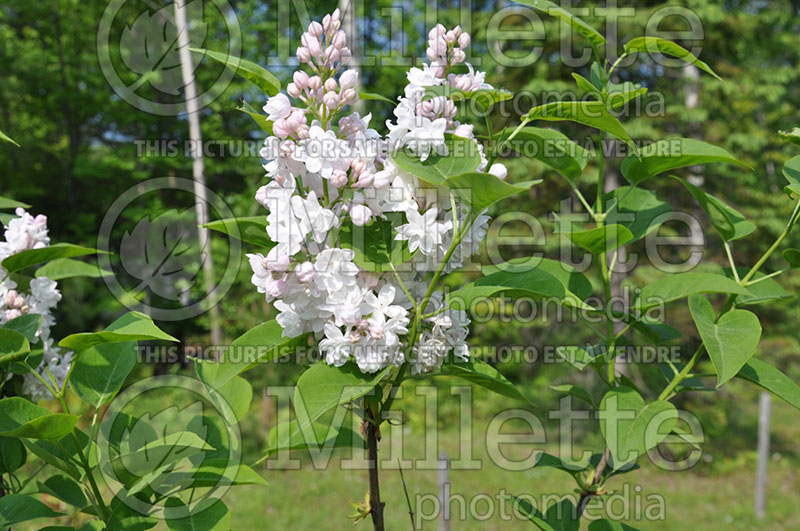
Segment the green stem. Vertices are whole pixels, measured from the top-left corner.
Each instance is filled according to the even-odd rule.
[[[500,143],[492,153],[487,165],[487,168],[491,166],[504,147],[528,124],[530,120],[524,118],[514,131],[505,139]]]
[[[668,399],[677,386],[690,374],[692,369],[704,350],[704,345],[701,344],[686,365],[673,379],[661,393],[658,398],[659,402]]]
[[[790,219],[785,229],[772,245],[756,263],[742,280],[742,282],[749,282],[758,271],[779,246],[788,235],[800,215],[800,199],[798,202]]]
[[[93,496],[96,499],[92,502],[98,514],[104,522],[108,522],[110,514],[94,477],[91,467],[80,442],[74,430],[70,433],[75,444],[81,466],[84,470],[88,479]],[[69,408],[65,398],[62,395],[59,400],[65,413],[69,413]],[[91,449],[92,439],[89,439],[89,445]]]

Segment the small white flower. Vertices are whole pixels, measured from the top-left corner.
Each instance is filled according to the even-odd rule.
[[[273,122],[279,119],[285,119],[290,115],[292,108],[289,98],[283,93],[278,94],[269,98],[263,109],[268,114],[267,119]]]
[[[432,151],[440,155],[447,155],[448,151],[444,141],[444,133],[447,126],[447,121],[444,117],[431,120],[425,117],[416,117],[417,122],[414,128],[404,135],[401,141],[405,144],[423,161],[426,161]]]
[[[408,240],[409,251],[413,252],[419,249],[424,255],[429,255],[434,253],[442,243],[444,235],[452,229],[452,223],[449,221],[443,223],[435,221],[438,215],[438,208],[432,207],[422,215],[417,211],[410,209],[406,212],[408,223],[397,227],[397,234],[394,240]]]

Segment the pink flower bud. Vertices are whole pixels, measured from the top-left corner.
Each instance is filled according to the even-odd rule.
[[[507,168],[503,164],[499,163],[495,163],[489,168],[488,173],[492,174],[502,180],[506,179],[508,172]]]
[[[366,205],[358,204],[351,207],[349,212],[351,219],[356,226],[363,226],[367,224],[371,220],[372,216],[372,212]]]
[[[473,129],[474,129],[473,125],[467,124],[460,124],[455,130],[453,134],[460,137],[467,138],[472,138],[473,134]]]
[[[379,171],[374,175],[373,184],[374,188],[379,189],[383,189],[388,188],[391,182],[391,177],[390,172],[386,171]]]
[[[327,64],[332,65],[335,63],[339,62],[341,59],[341,54],[340,50],[334,48],[328,56]]]
[[[326,91],[331,92],[336,92],[338,88],[336,80],[332,78],[330,78],[325,81],[324,86]]]
[[[294,83],[289,83],[287,86],[287,92],[291,97],[295,98],[299,98],[299,97],[301,93],[301,89]]]
[[[331,16],[330,14],[326,14],[323,18],[322,25],[325,31],[329,28],[331,20]]]
[[[308,27],[308,33],[317,38],[321,37],[323,33],[323,28],[320,23],[316,21],[312,21]]]
[[[438,56],[435,50],[434,49],[430,47],[426,49],[426,56],[428,60],[432,61],[432,62],[437,60]]]
[[[304,262],[295,267],[295,273],[299,282],[304,283],[309,283],[314,279],[315,275],[315,271],[313,263],[309,262]]]
[[[346,46],[346,35],[344,31],[340,30],[336,32],[332,41],[334,48],[340,49]]]
[[[456,38],[459,38],[460,36],[463,32],[463,30],[460,25],[455,26],[452,31]]]
[[[375,178],[374,174],[368,171],[364,171],[360,173],[357,181],[354,186],[358,188],[365,188],[371,186],[374,182],[374,178]]]
[[[458,38],[451,29],[450,32],[449,30],[445,35],[445,40],[449,43],[454,43],[456,42]]]
[[[358,71],[350,69],[352,70],[347,70],[340,75],[339,82],[340,86],[344,89],[351,88],[355,87],[358,79]]]
[[[457,64],[465,61],[466,59],[466,55],[464,51],[460,48],[454,48],[452,54],[453,64]]]
[[[287,293],[288,289],[287,283],[285,279],[281,278],[282,279],[273,279],[267,282],[266,289],[267,294],[274,298],[278,298],[282,297]]]
[[[469,46],[471,42],[470,34],[466,33],[462,33],[458,38],[458,44],[461,48],[465,48]]]
[[[279,138],[284,139],[290,135],[292,131],[292,129],[289,125],[285,119],[277,119],[273,124],[273,134]]]
[[[342,104],[352,104],[358,100],[358,94],[354,88],[347,88],[341,93],[340,97]]]
[[[293,81],[298,88],[302,90],[307,86],[309,80],[309,76],[303,71],[296,71],[293,75]]]
[[[279,245],[271,249],[267,255],[267,256],[262,259],[262,267],[270,271],[282,272],[287,270],[291,260],[288,254],[283,247]]]
[[[308,87],[312,90],[319,90],[322,86],[322,81],[320,77],[315,75],[315,76],[310,77],[309,81],[308,82]]]
[[[326,92],[323,98],[323,102],[326,107],[330,110],[334,110],[338,106],[339,102],[339,95],[334,92]]]
[[[311,54],[308,48],[302,46],[297,48],[296,55],[299,62],[304,63],[309,63],[311,59]]]
[[[321,43],[317,40],[310,40],[306,46],[311,54],[312,57],[319,57],[322,52],[322,47]]]
[[[348,177],[345,171],[339,170],[334,170],[331,175],[329,181],[331,185],[337,188],[341,188],[347,185],[348,181]]]

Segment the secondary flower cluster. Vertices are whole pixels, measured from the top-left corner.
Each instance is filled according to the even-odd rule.
[[[47,380],[51,374],[60,387],[66,377],[72,358],[72,352],[62,352],[60,348],[54,345],[54,341],[50,336],[50,330],[55,322],[52,312],[62,297],[55,281],[46,277],[37,277],[29,281],[28,292],[22,291],[0,266],[0,275],[3,279],[0,283],[0,325],[26,314],[34,314],[42,316],[42,323],[36,333],[37,341],[32,344],[32,349],[42,348],[43,352],[42,360],[35,370]],[[5,241],[0,241],[0,263],[8,257],[27,250],[47,247],[50,242],[48,233],[46,216],[41,215],[33,216],[21,208],[17,208],[15,217],[6,224]],[[50,393],[35,375],[29,373],[24,376],[23,392],[35,400],[50,397]]]
[[[408,84],[394,111],[395,121],[387,122],[388,134],[384,137],[370,127],[371,113],[364,116],[347,108],[358,101],[358,72],[344,69],[342,60],[350,55],[338,10],[319,22],[311,22],[296,55],[312,72],[296,71],[286,93],[270,97],[264,107],[274,134],[267,138],[261,153],[269,183],[259,189],[255,199],[269,210],[266,232],[275,245],[267,254],[248,254],[253,273],[252,282],[280,312],[276,319],[288,338],[313,332],[328,364],[340,366],[353,359],[364,373],[408,363],[412,374],[436,371],[450,353],[463,359],[469,356],[466,313],[448,308],[442,291],[428,289],[432,270],[452,271],[478,250],[490,220],[483,212],[476,216],[454,202],[451,197],[402,170],[391,158],[401,148],[424,162],[434,153],[447,156],[446,134],[472,139],[481,159],[479,170],[505,178],[505,168],[499,164],[489,167],[470,125],[458,123],[456,104],[445,96],[425,99],[426,87],[445,86],[465,91],[491,87],[467,64],[468,73],[454,74],[449,71],[465,60],[470,37],[458,27],[448,31],[440,24],[430,31],[427,55],[431,63],[407,72]],[[392,240],[413,258],[398,271],[368,267],[354,235],[360,230],[374,238],[373,225],[390,230]],[[379,245],[374,241],[366,241],[366,246]]]

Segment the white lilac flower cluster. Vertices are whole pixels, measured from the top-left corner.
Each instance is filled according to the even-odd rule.
[[[387,123],[389,133],[385,138],[369,126],[371,113],[364,116],[346,109],[359,100],[357,71],[344,69],[342,60],[350,55],[338,10],[309,26],[295,55],[312,72],[296,71],[286,93],[270,97],[264,107],[274,134],[266,139],[262,154],[269,183],[259,189],[255,200],[268,209],[267,234],[276,245],[266,254],[248,254],[253,273],[252,282],[280,312],[276,318],[287,338],[313,332],[327,363],[340,366],[351,360],[368,373],[407,362],[412,374],[436,371],[450,353],[464,360],[469,356],[466,313],[447,308],[442,291],[432,291],[423,314],[417,306],[426,296],[430,275],[458,237],[445,273],[461,266],[463,259],[476,253],[489,225],[485,212],[475,216],[395,164],[390,154],[403,148],[425,161],[433,152],[446,156],[445,133],[473,139],[472,125],[458,123],[455,103],[443,95],[424,101],[425,87],[442,85],[461,90],[491,88],[469,64],[462,75],[449,71],[463,61],[471,38],[458,27],[448,31],[440,24],[430,31],[427,56],[431,63],[407,72],[408,84],[394,111],[396,121]],[[405,222],[392,227],[395,239],[415,254],[414,271],[373,273],[357,266],[354,251],[339,243],[341,228],[384,222],[390,214],[403,216]],[[504,179],[506,170],[498,163],[487,170]],[[414,340],[408,337],[416,312],[420,311]],[[487,161],[481,150],[479,171],[486,172]]]
[[[72,351],[62,352],[60,348],[54,345],[54,341],[50,336],[50,329],[55,322],[52,312],[62,297],[55,281],[46,277],[38,277],[29,281],[28,292],[22,291],[12,279],[8,277],[5,270],[0,266],[0,275],[3,279],[0,283],[0,325],[25,314],[36,314],[42,316],[42,323],[36,333],[37,341],[31,345],[33,349],[39,348],[43,350],[42,362],[34,369],[46,379],[53,377],[60,387],[66,377],[72,358]],[[50,242],[48,233],[46,216],[41,215],[33,216],[20,207],[15,212],[17,217],[13,218],[7,223],[5,231],[5,241],[0,241],[0,262],[8,257],[27,250],[47,247]],[[36,376],[29,373],[24,376],[23,392],[34,400],[51,397],[51,394]]]

